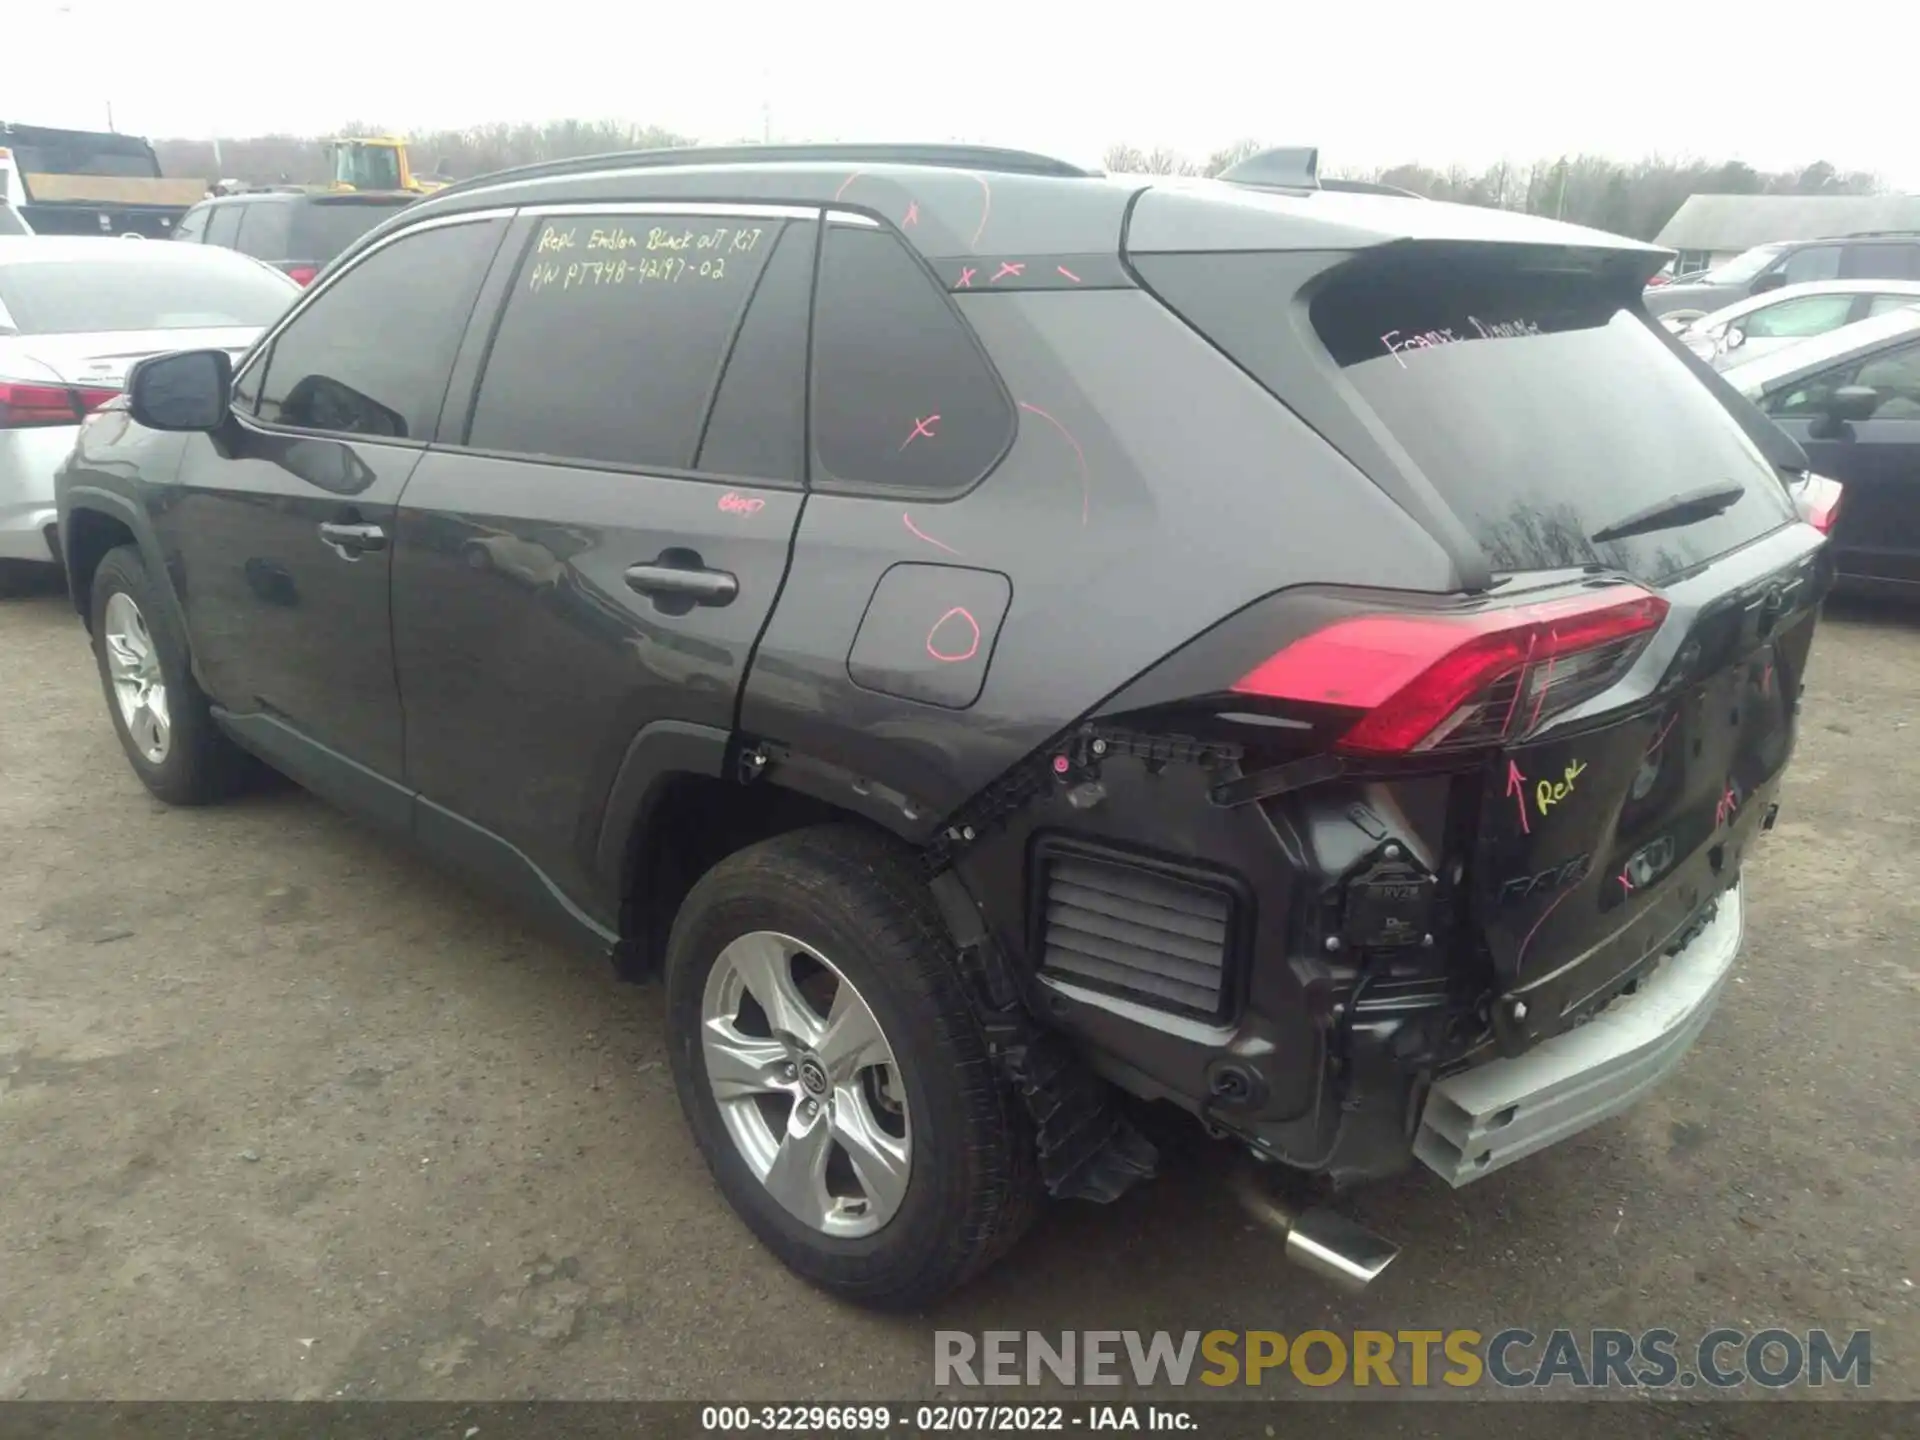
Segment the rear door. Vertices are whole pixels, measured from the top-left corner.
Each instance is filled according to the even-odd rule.
[[[233,422],[218,435],[191,435],[172,495],[154,516],[170,565],[177,568],[197,667],[210,693],[278,763],[317,790],[403,824],[401,721],[390,634],[389,582],[395,501],[433,436],[456,348],[507,221],[481,216],[438,222],[397,236],[366,253],[298,310],[236,378]]]
[[[393,628],[406,721],[406,774],[425,802],[509,842],[570,895],[591,893],[591,836],[620,760],[639,729],[665,719],[730,731],[748,659],[780,590],[803,498],[807,328],[818,220],[813,210],[757,206],[598,205],[523,212],[510,242],[519,257],[484,304],[498,319],[471,328],[448,402],[447,440],[433,447],[409,483],[398,518]]]
[[[1866,357],[1856,357],[1775,390],[1762,403],[1766,412],[1804,447],[1814,471],[1840,481],[1845,488],[1833,538],[1843,573],[1871,579],[1920,583],[1920,341],[1911,341]],[[1836,389],[1861,384],[1878,392],[1880,403],[1870,418],[1834,426],[1824,419],[1827,401]]]

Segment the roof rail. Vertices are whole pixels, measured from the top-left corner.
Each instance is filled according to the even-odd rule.
[[[1870,230],[1850,232],[1843,238],[1892,237],[1920,237],[1920,229],[1910,228],[1898,228],[1894,229]]]
[[[601,153],[520,165],[463,180],[432,193],[432,198],[515,181],[593,172],[598,170],[680,166],[822,162],[855,165],[902,164],[989,171],[1061,178],[1093,178],[1096,173],[1062,160],[1033,153],[996,147],[941,144],[832,143],[828,144],[759,144],[677,147]]]
[[[1318,173],[1318,152],[1316,147],[1278,147],[1256,153],[1220,172],[1217,178],[1231,183],[1260,187],[1310,190],[1320,188]]]

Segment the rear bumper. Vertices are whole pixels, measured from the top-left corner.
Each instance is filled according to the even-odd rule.
[[[54,474],[73,446],[78,426],[57,426],[0,432],[0,559],[56,563],[59,557],[49,541],[57,520],[54,492]]]
[[[1496,1060],[1435,1083],[1425,1103],[1414,1144],[1414,1156],[1457,1188],[1627,1109],[1674,1070],[1709,1019],[1735,962],[1742,938],[1744,905],[1738,884],[1722,896],[1716,916],[1679,953],[1667,959],[1630,994],[1614,1001],[1584,1024],[1545,1041],[1524,1054]]]

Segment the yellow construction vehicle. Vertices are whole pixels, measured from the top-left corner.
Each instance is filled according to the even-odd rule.
[[[396,137],[339,137],[325,142],[331,175],[330,188],[337,191],[371,190],[402,191],[424,194],[443,188],[447,182],[445,178],[423,179],[415,175],[410,166],[406,141]]]

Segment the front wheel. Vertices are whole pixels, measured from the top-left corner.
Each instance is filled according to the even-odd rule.
[[[696,884],[676,919],[667,957],[669,1033],[675,1079],[685,1114],[721,1192],[756,1234],[790,1268],[826,1289],[873,1306],[923,1306],[961,1283],[1011,1245],[1031,1214],[1035,1192],[1027,1127],[989,1058],[940,917],[908,856],[882,837],[848,826],[822,826],[763,841],[725,860]]]
[[[90,599],[93,643],[108,708],[123,748],[138,777],[156,797],[173,804],[204,804],[230,795],[245,781],[247,758],[213,722],[207,698],[191,674],[184,641],[176,631],[135,546],[118,547],[102,558],[93,578]]]

